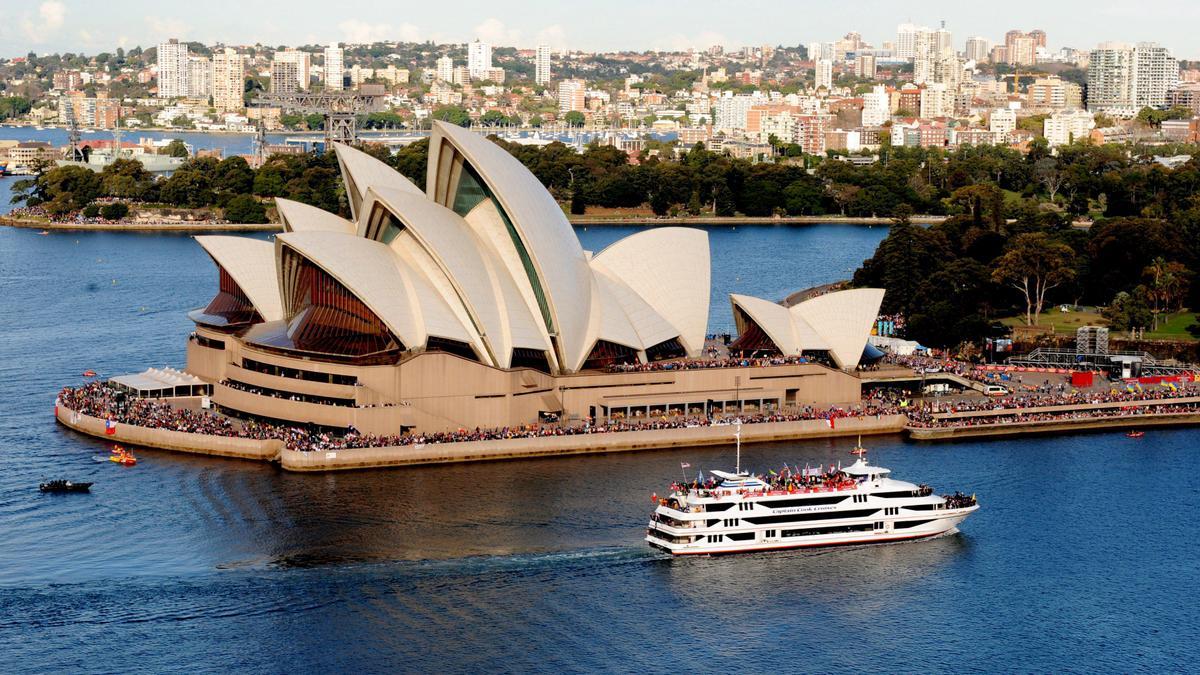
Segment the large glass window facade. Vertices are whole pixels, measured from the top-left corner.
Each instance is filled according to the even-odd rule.
[[[229,273],[222,267],[218,266],[219,276],[219,287],[218,292],[204,309],[191,314],[191,318],[199,323],[216,327],[229,327],[242,326],[260,322],[262,319],[247,296]]]
[[[289,305],[295,312],[288,325],[287,336],[291,343],[291,348],[302,351],[345,356],[359,356],[404,349],[403,345],[368,307],[333,277],[306,259],[301,259],[296,270],[296,281]]]

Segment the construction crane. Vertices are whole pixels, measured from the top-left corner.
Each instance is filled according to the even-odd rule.
[[[360,114],[380,111],[385,94],[380,86],[364,85],[360,91],[332,91],[259,94],[254,101],[261,107],[274,107],[306,114],[323,114],[325,119],[324,138],[327,149],[332,142],[353,143],[357,138],[357,128],[356,117]]]
[[[1013,89],[1012,93],[1016,94],[1020,94],[1019,83],[1022,76],[1026,76],[1027,77],[1035,74],[1028,71],[1022,73],[1019,69],[1015,69],[1012,73],[1002,75],[1001,79],[1012,79],[1013,85]]]

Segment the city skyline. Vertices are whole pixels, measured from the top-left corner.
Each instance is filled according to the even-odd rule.
[[[1105,41],[1154,41],[1169,47],[1178,59],[1200,58],[1200,47],[1187,38],[1188,19],[1200,19],[1200,7],[1180,1],[1157,4],[1157,12],[1146,12],[1129,3],[1096,4],[1074,0],[1050,5],[1023,0],[1010,3],[1005,21],[998,21],[989,10],[956,3],[928,3],[917,12],[906,12],[880,0],[861,1],[851,18],[812,2],[786,7],[752,1],[731,15],[726,6],[705,2],[689,4],[683,14],[675,4],[639,5],[611,2],[606,13],[611,20],[597,21],[597,14],[538,0],[527,3],[521,15],[498,13],[493,5],[468,0],[450,17],[435,7],[414,7],[396,18],[395,6],[368,0],[324,23],[318,18],[329,13],[326,5],[312,0],[247,4],[216,0],[201,7],[135,0],[101,6],[74,0],[48,0],[0,9],[0,57],[59,52],[93,53],[137,46],[147,48],[170,36],[207,43],[285,45],[431,40],[438,43],[464,43],[477,38],[497,46],[531,48],[539,44],[588,51],[684,50],[720,44],[727,47],[767,44],[789,46],[836,39],[852,29],[877,46],[895,38],[897,24],[909,22],[937,27],[944,20],[958,50],[970,36],[980,35],[996,42],[1011,28],[1046,30],[1052,50],[1067,46],[1088,50]],[[1165,13],[1174,18],[1167,23],[1160,19]]]

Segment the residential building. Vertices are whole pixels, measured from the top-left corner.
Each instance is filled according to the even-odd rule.
[[[469,44],[468,49],[468,69],[471,80],[481,80],[486,79],[487,70],[492,68],[492,48],[490,44],[477,40]]]
[[[549,45],[538,45],[535,52],[535,82],[540,85],[545,85],[551,80],[551,49]]]
[[[1034,65],[1036,61],[1038,38],[1031,34],[1016,30],[1010,30],[1005,37],[1005,62],[1011,65]]]
[[[335,42],[324,50],[324,59],[323,72],[325,82],[324,86],[327,91],[340,91],[344,89],[344,50]]]
[[[1145,42],[1134,44],[1110,42],[1100,44],[1089,56],[1087,110],[1108,112],[1131,117],[1144,107],[1157,107],[1165,105],[1168,91],[1176,87],[1179,77],[1179,63],[1167,49],[1154,43]]]
[[[292,61],[285,61],[273,60],[271,64],[270,82],[269,93],[285,94],[296,93],[299,88],[296,62]]]
[[[584,81],[579,79],[567,79],[559,82],[558,89],[558,94],[559,112],[564,113],[574,111],[583,111],[585,108],[585,92],[586,86]]]
[[[872,80],[876,78],[877,69],[876,58],[875,54],[859,54],[855,60],[855,68],[854,73],[856,77]]]
[[[1055,147],[1069,144],[1079,139],[1086,138],[1095,127],[1094,114],[1083,110],[1057,112],[1043,121],[1043,135],[1051,147]]]
[[[716,99],[712,107],[714,116],[714,127],[717,131],[734,132],[742,132],[746,130],[747,117],[750,108],[765,101],[763,97],[752,95],[735,95],[728,92]]]
[[[815,64],[815,79],[814,88],[819,89],[823,87],[828,91],[832,91],[833,81],[833,64],[831,60],[823,59],[818,59]]]
[[[173,98],[189,96],[189,84],[188,49],[187,44],[173,38],[158,44],[156,53],[158,76],[158,98]]]
[[[1166,101],[1166,105],[1170,107],[1185,107],[1191,109],[1194,114],[1200,115],[1200,82],[1183,82],[1167,93]]]
[[[1053,110],[1072,109],[1082,108],[1082,89],[1079,85],[1062,79],[1057,76],[1051,75],[1037,78],[1027,87],[1027,95],[1028,107],[1033,108]]]
[[[53,89],[64,91],[79,90],[83,85],[83,79],[79,70],[60,70],[55,72],[52,77],[52,81]]]
[[[212,59],[212,90],[213,105],[218,112],[241,112],[244,108],[245,72],[244,57],[235,49],[228,47],[218,52],[214,52]]]
[[[207,57],[192,54],[188,59],[189,74],[187,96],[191,98],[201,98],[206,99],[212,95],[212,61]]]
[[[304,91],[309,88],[312,73],[311,60],[311,54],[294,48],[290,48],[285,50],[275,52],[273,56],[274,61],[289,63],[293,63],[295,67],[297,85],[299,90]]]
[[[911,23],[899,24],[897,31],[897,39],[893,50],[896,57],[902,59],[912,59],[916,57],[917,51],[917,37],[919,33],[927,33],[929,28],[919,27]]]
[[[991,47],[990,41],[982,37],[974,36],[967,39],[964,54],[964,58],[969,61],[974,61],[978,63],[984,63],[989,59]]]
[[[866,127],[879,126],[891,118],[890,98],[884,85],[876,85],[871,92],[863,95],[862,125]]]
[[[436,78],[444,82],[449,83],[453,81],[454,62],[450,56],[446,55],[439,58],[436,62]]]
[[[922,89],[920,97],[920,110],[919,117],[927,119],[951,116],[954,112],[954,91],[942,83],[930,83]]]
[[[989,117],[989,130],[1004,138],[1016,129],[1017,116],[1015,110],[1008,108],[997,108],[992,111]]]
[[[1162,122],[1161,129],[1164,139],[1174,142],[1194,144],[1200,142],[1200,117],[1194,117],[1190,119],[1167,120]]]

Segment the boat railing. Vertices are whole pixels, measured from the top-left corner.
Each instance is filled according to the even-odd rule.
[[[859,483],[852,480],[842,481],[842,482],[812,486],[795,486],[785,489],[757,490],[736,489],[732,488],[694,489],[690,491],[691,495],[702,498],[722,499],[726,497],[759,498],[769,496],[780,496],[804,494],[825,493],[855,490],[859,487]]]

